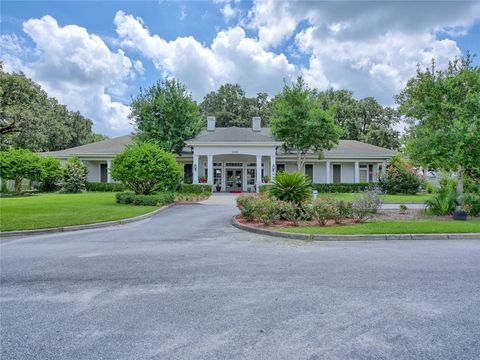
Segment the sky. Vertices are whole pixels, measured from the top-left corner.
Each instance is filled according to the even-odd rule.
[[[415,74],[417,64],[424,68],[429,66],[433,57],[438,67],[445,67],[449,60],[467,53],[480,54],[480,1],[384,1],[249,1],[227,0],[199,1],[2,1],[0,5],[0,55],[6,72],[23,72],[71,110],[80,112],[94,121],[94,131],[113,136],[125,134],[132,130],[128,104],[141,87],[145,88],[166,77],[174,77],[186,85],[194,100],[200,102],[205,95],[227,82],[241,84],[249,97],[263,91],[273,96],[281,90],[284,84],[302,75],[310,86],[322,90],[329,88],[351,90],[356,98],[373,96],[384,106],[394,106],[394,96],[402,90],[407,80]],[[474,64],[480,64],[478,56]]]

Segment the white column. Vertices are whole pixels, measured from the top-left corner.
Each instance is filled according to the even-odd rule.
[[[359,183],[360,181],[360,176],[359,161],[355,161],[355,178],[354,176],[355,183]]]
[[[259,187],[262,183],[261,173],[262,167],[262,157],[261,155],[257,155],[256,158],[256,192],[259,192]]]
[[[385,174],[386,173],[387,163],[384,161],[382,164],[382,174]]]
[[[213,155],[207,155],[207,179],[208,177],[207,183],[211,185],[213,185]]]
[[[330,168],[330,161],[326,161],[325,165],[326,167],[326,184],[331,183]]]
[[[380,179],[381,175],[380,170],[380,165],[382,164],[378,163],[377,162],[376,170],[376,174],[377,174],[375,178],[374,177],[374,181],[378,181]]]
[[[276,168],[276,156],[274,155],[272,156],[270,156],[270,167],[271,171],[270,175],[270,179],[273,180],[274,176],[275,178]]]
[[[194,184],[198,184],[198,178],[199,156],[194,154],[193,157],[193,182]]]
[[[111,173],[111,160],[107,160],[107,183],[111,183],[112,182]]]

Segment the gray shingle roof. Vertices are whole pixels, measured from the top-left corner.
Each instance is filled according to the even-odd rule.
[[[354,140],[340,140],[337,146],[330,150],[323,151],[324,158],[346,157],[350,156],[355,157],[390,157],[395,155],[398,153],[395,151],[390,149],[384,148]],[[281,150],[279,150],[279,154],[292,154],[292,152],[284,152]],[[312,156],[315,153],[311,152]]]
[[[203,130],[198,136],[186,142],[189,144],[212,143],[219,142],[217,143],[234,142],[262,142],[266,143],[271,142],[276,142],[271,133],[269,128],[263,128],[259,131],[253,131],[252,128],[228,127],[218,127],[213,131]]]
[[[125,145],[132,144],[132,135],[126,135],[117,137],[75,147],[58,151],[48,152],[44,154],[55,156],[62,157],[73,155],[107,155],[112,154],[114,155],[123,151]]]

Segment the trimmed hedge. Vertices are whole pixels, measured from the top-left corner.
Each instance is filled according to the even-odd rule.
[[[318,183],[312,184],[312,188],[320,193],[349,193],[362,192],[367,190],[374,186],[379,184],[371,182],[372,183],[328,183],[330,184],[324,183]]]
[[[265,185],[260,185],[259,188],[259,192],[262,193],[268,192],[269,190],[273,185],[271,184],[263,184]]]
[[[182,184],[178,191],[179,193],[190,194],[211,194],[212,192],[212,187],[211,185],[201,184]]]
[[[119,192],[124,191],[126,190],[125,186],[121,183],[115,183],[93,182],[87,182],[86,185],[86,189],[87,191],[100,192]]]
[[[150,206],[161,206],[175,202],[175,194],[167,192],[163,193],[159,193],[150,195],[138,195],[131,192],[122,192],[116,194],[116,202],[122,204],[128,204]]]

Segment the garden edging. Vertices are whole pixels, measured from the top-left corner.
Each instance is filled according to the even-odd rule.
[[[54,233],[67,232],[90,229],[94,229],[107,227],[135,222],[143,220],[154,216],[161,212],[170,208],[176,205],[176,203],[172,203],[164,206],[158,209],[148,213],[133,217],[124,219],[96,223],[76,225],[52,228],[39,229],[27,230],[20,230],[8,231],[0,232],[0,238],[19,236],[38,235]]]
[[[235,227],[239,229],[258,234],[291,239],[321,241],[349,241],[382,240],[456,240],[467,239],[480,240],[480,233],[464,233],[412,234],[376,234],[354,235],[319,235],[307,234],[289,233],[255,227],[237,222],[236,215],[231,218],[231,224]]]

